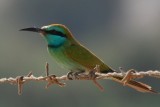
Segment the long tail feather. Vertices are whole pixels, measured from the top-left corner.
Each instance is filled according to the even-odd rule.
[[[146,93],[144,92],[154,93],[158,94],[158,92],[154,91],[151,86],[148,85],[141,82],[135,81],[136,80],[133,80],[129,81],[126,85],[138,91],[142,92]],[[124,77],[120,77],[116,76],[112,78],[113,80],[117,82],[122,83],[121,81],[123,78]]]

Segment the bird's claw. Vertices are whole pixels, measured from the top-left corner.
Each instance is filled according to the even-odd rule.
[[[89,72],[89,79],[94,80],[95,80],[96,76],[97,77],[95,73],[100,71],[99,65],[95,65],[97,66],[92,70]]]
[[[79,79],[79,75],[85,72],[83,71],[74,71],[76,72],[71,71],[69,73],[68,71],[67,78],[70,80],[78,80]]]
[[[67,73],[67,77],[69,80],[73,80],[73,71],[71,71]]]
[[[96,80],[94,79],[98,76],[95,75],[95,71],[90,71],[89,74],[89,79],[92,80]]]

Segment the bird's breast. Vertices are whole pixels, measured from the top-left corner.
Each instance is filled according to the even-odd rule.
[[[86,68],[81,65],[77,63],[70,58],[68,56],[66,53],[66,48],[63,46],[62,46],[58,48],[53,47],[49,46],[48,45],[48,50],[51,55],[58,64],[63,68],[68,69],[73,71],[76,70],[86,70],[84,69]]]

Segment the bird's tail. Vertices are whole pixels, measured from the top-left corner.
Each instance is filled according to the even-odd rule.
[[[144,92],[155,93],[157,94],[159,92],[154,91],[151,86],[148,85],[141,82],[135,81],[136,80],[133,80],[129,81],[126,85],[138,91],[146,93]],[[111,79],[117,82],[122,83],[121,81],[123,78],[124,77],[115,76]]]
[[[138,91],[142,92],[146,93],[144,92],[155,93],[159,93],[155,91],[154,91],[151,86],[148,85],[144,83],[133,80],[128,81],[125,85],[127,85],[127,86],[132,88]],[[103,66],[100,66],[101,71],[99,72],[104,73],[108,73],[115,72],[113,69],[108,66],[104,64]],[[111,79],[115,81],[124,84],[122,83],[123,75],[122,77],[120,76],[113,76]]]

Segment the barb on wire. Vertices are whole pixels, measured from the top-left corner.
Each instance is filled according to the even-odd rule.
[[[106,73],[108,74],[100,73],[99,71],[99,67],[97,64],[96,67],[90,73],[86,73],[80,74],[78,76],[78,80],[92,80],[95,85],[102,91],[104,90],[103,86],[102,86],[96,81],[98,80],[105,79],[109,79],[117,81],[122,84],[125,85],[127,85],[139,91],[146,92],[151,92],[155,93],[151,88],[151,87],[145,84],[139,82],[137,83],[145,87],[136,88],[130,85],[134,79],[141,78],[143,78],[147,76],[149,77],[160,78],[160,71],[154,70],[156,71],[151,70],[147,71],[143,71],[135,72],[137,71],[133,69],[129,70],[126,72],[121,68],[120,67],[120,72]],[[68,79],[67,74],[66,75],[58,76],[54,75],[56,74],[49,74],[49,65],[50,64],[46,63],[45,68],[46,76],[34,76],[32,72],[30,72],[26,75],[22,76],[18,76],[14,78],[12,77],[6,78],[2,78],[0,79],[0,83],[7,83],[17,85],[18,89],[18,94],[21,95],[22,93],[23,86],[26,82],[37,81],[43,81],[47,82],[46,88],[47,88],[52,85],[56,84],[60,86],[60,87],[64,87],[66,84],[60,81],[66,81],[71,79]],[[149,89],[143,90],[141,88],[146,88],[146,87]],[[73,78],[74,81],[77,78]],[[134,80],[133,84],[135,82]]]

